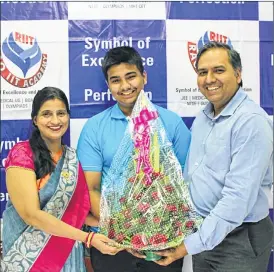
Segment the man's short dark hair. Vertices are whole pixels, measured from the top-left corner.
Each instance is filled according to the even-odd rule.
[[[240,55],[239,53],[228,45],[223,43],[213,41],[208,43],[207,43],[202,47],[200,48],[198,52],[196,61],[195,66],[196,70],[198,70],[198,63],[200,59],[200,58],[204,53],[210,49],[217,48],[222,48],[226,50],[228,54],[228,58],[234,70],[234,71],[239,70],[240,72],[242,71],[242,67]],[[240,81],[239,85],[241,88],[243,85],[242,79],[241,82]]]
[[[118,47],[110,49],[106,54],[102,63],[102,70],[107,81],[108,79],[107,71],[114,65],[118,65],[122,63],[126,63],[134,65],[137,67],[141,74],[143,74],[144,70],[142,59],[140,55],[134,48],[127,46],[121,46],[123,47]]]

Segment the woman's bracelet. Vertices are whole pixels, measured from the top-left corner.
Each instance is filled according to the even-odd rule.
[[[90,248],[92,244],[92,240],[94,236],[96,233],[94,232],[89,232],[86,238],[85,242],[85,246],[88,248]]]
[[[88,232],[88,233],[85,240],[84,244],[86,245],[90,234],[90,232]]]

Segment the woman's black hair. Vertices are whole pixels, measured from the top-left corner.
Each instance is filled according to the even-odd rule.
[[[64,92],[58,88],[52,87],[45,87],[38,91],[33,99],[31,116],[33,125],[34,127],[31,136],[29,140],[30,145],[33,152],[36,177],[38,180],[48,174],[54,172],[55,166],[52,160],[51,154],[46,144],[42,138],[40,132],[38,128],[34,122],[34,119],[37,115],[41,107],[46,101],[54,99],[58,99],[62,101],[65,105],[68,114],[70,113],[68,101],[66,96]]]

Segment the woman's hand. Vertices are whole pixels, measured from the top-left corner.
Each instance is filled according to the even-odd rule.
[[[94,247],[102,253],[102,254],[115,255],[119,252],[125,249],[121,248],[115,247],[116,242],[101,234],[97,233],[93,237],[91,245]]]

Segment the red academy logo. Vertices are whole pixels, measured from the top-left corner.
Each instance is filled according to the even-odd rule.
[[[47,64],[47,54],[42,53],[36,38],[23,33],[15,32],[11,32],[2,44],[1,51],[1,76],[8,82],[15,87],[24,88],[30,87],[36,84],[42,77],[45,72]],[[4,59],[2,57],[3,54],[4,56],[21,70],[21,74],[16,74],[12,71],[12,67],[8,67],[8,62],[5,63]],[[30,68],[33,72],[33,67],[38,69],[30,75]]]
[[[226,36],[222,34],[217,33],[212,31],[206,31],[204,35],[199,39],[198,43],[190,42],[190,40],[187,44],[188,53],[189,59],[191,63],[194,70],[196,70],[195,67],[196,60],[199,49],[205,44],[211,41],[213,41],[225,43],[231,47],[232,48],[231,40]]]

